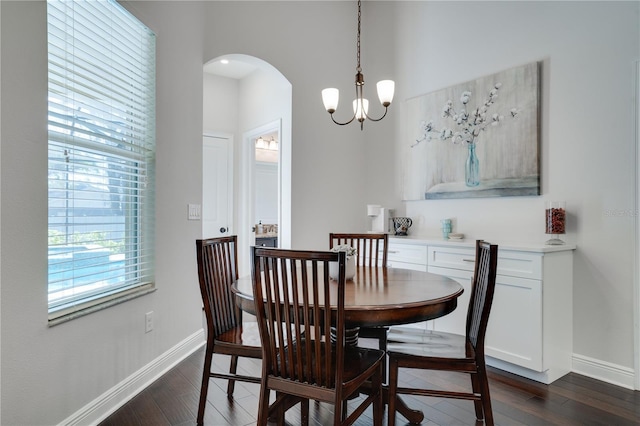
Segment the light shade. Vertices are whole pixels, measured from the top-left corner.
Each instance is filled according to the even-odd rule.
[[[362,101],[362,105],[359,101],[360,99],[355,99],[353,102],[353,109],[357,120],[362,121],[366,118],[366,114],[368,113],[368,100],[366,99],[361,99]]]
[[[393,99],[395,87],[395,84],[393,80],[382,80],[377,83],[377,90],[379,99],[382,105],[386,107],[390,105]]]
[[[330,113],[335,112],[338,106],[339,96],[339,90],[336,88],[328,88],[323,90],[322,91],[322,97],[324,106],[326,110]]]

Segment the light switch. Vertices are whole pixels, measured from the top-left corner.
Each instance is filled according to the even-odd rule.
[[[200,220],[201,218],[201,205],[197,204],[188,204],[188,220]]]

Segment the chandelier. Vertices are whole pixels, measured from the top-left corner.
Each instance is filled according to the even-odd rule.
[[[356,119],[360,122],[361,130],[363,129],[363,124],[366,118],[372,121],[381,121],[386,115],[393,98],[395,85],[394,81],[390,80],[382,80],[377,83],[377,91],[380,102],[385,109],[383,115],[379,118],[373,118],[368,115],[368,100],[364,98],[363,94],[364,78],[360,63],[360,44],[361,22],[361,0],[358,1],[357,48],[357,61],[355,81],[356,97],[353,101],[353,109],[354,113],[352,117],[349,121],[343,123],[336,121],[333,115],[337,108],[339,99],[339,90],[336,88],[327,88],[322,91],[322,97],[325,108],[330,115],[334,123],[340,125],[348,125]]]

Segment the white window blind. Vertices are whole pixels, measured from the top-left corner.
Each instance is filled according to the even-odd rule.
[[[134,296],[154,286],[154,174],[155,152],[155,35],[115,1],[70,1],[48,0],[48,254],[48,296],[50,321],[88,311]]]

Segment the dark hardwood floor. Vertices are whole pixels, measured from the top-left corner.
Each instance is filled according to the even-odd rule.
[[[549,385],[531,381],[496,369],[489,369],[489,379],[495,420],[498,425],[640,425],[640,392],[622,388],[572,373]],[[200,349],[187,358],[101,423],[101,426],[156,425],[194,425],[197,411],[204,349]],[[208,403],[205,413],[205,425],[254,425],[256,420],[258,385],[237,382],[233,400],[226,397],[226,381],[213,379],[209,388]],[[410,406],[421,409],[426,414],[422,425],[476,425],[472,401],[411,397],[405,397]],[[409,387],[412,383],[427,382],[436,387],[444,385],[469,388],[468,376],[449,373],[420,372],[401,373],[401,381]],[[332,422],[332,405],[311,403],[310,408],[313,425],[326,425]],[[241,360],[238,368],[246,373],[260,374],[260,361]],[[292,425],[299,424],[299,407],[294,407],[287,413],[286,422]],[[218,368],[228,368],[228,358],[216,355],[214,362]],[[372,424],[370,408],[356,424],[362,426]],[[405,424],[406,420],[398,415],[398,424]]]

